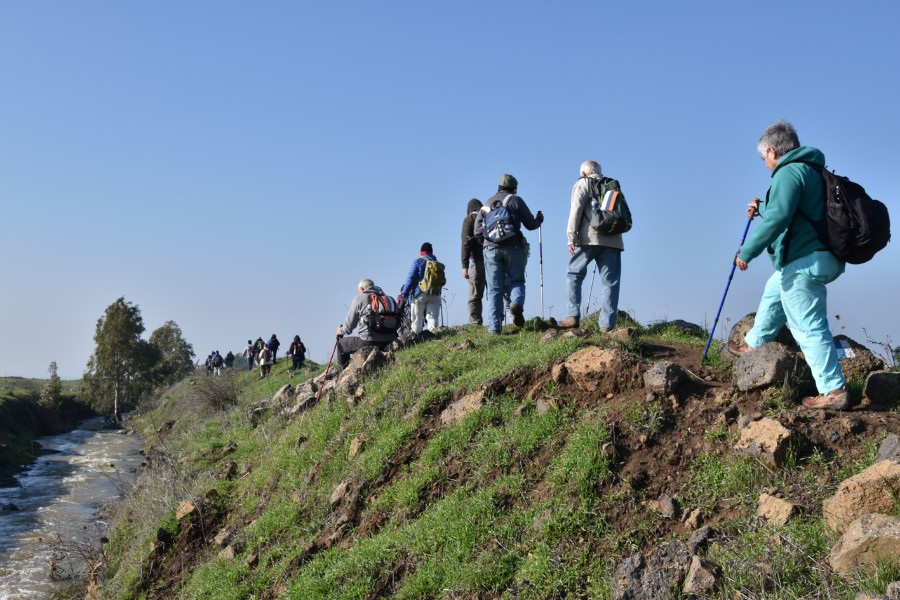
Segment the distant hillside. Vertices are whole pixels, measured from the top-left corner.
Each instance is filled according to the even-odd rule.
[[[870,467],[886,434],[900,432],[898,406],[865,405],[849,414],[806,411],[781,387],[739,393],[733,382],[732,368],[713,348],[710,364],[700,364],[705,332],[684,324],[632,325],[603,335],[589,325],[573,331],[548,330],[538,321],[493,337],[480,328],[458,327],[404,349],[357,357],[315,403],[314,366],[301,376],[290,377],[284,360],[262,381],[255,372],[236,372],[224,377],[195,376],[166,392],[154,407],[131,423],[146,438],[146,464],[139,482],[119,507],[104,550],[105,562],[90,581],[91,598],[639,598],[626,585],[648,588],[656,576],[669,592],[657,597],[682,597],[697,564],[711,576],[708,594],[721,598],[853,598],[861,590],[881,592],[900,575],[900,563],[887,561],[868,571],[838,577],[827,564],[828,554],[839,535],[826,525],[821,505],[845,479]],[[737,450],[747,431],[765,423],[785,424],[797,435],[773,465],[759,452]],[[790,500],[797,508],[779,525],[757,515],[762,496]]]

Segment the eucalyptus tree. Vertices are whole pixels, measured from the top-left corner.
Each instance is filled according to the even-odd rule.
[[[183,337],[181,328],[173,321],[169,320],[152,332],[148,341],[158,354],[158,359],[152,370],[152,379],[156,384],[169,385],[176,382],[194,371],[194,359],[195,355],[192,345],[186,341]]]
[[[127,301],[122,297],[109,306],[98,320],[94,337],[96,347],[88,362],[86,371],[83,377],[83,394],[95,409],[106,414],[110,411],[117,421],[123,406],[134,406],[142,395],[150,390],[152,383],[150,375],[152,368],[158,359],[158,351],[140,337],[145,329],[139,307]]]
[[[58,369],[55,361],[48,366],[49,379],[42,389],[40,399],[40,404],[49,409],[56,410],[59,408],[60,401],[62,394],[62,383],[58,375]]]

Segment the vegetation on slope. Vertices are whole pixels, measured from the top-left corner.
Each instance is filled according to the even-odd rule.
[[[147,440],[147,469],[121,506],[104,550],[107,563],[97,579],[104,598],[606,598],[612,595],[615,567],[623,558],[692,532],[679,516],[699,515],[719,533],[707,554],[723,567],[719,597],[851,598],[857,590],[878,590],[900,576],[898,565],[883,565],[876,574],[843,579],[833,575],[823,562],[835,537],[823,527],[820,505],[842,478],[869,465],[885,428],[866,422],[861,435],[829,437],[835,423],[808,418],[776,395],[736,396],[722,368],[698,364],[705,340],[664,325],[646,328],[636,325],[634,334],[618,342],[585,326],[575,333],[546,339],[530,325],[520,332],[496,337],[469,326],[450,330],[425,343],[399,351],[352,396],[333,396],[293,418],[277,415],[277,405],[261,420],[253,409],[290,382],[284,360],[267,379],[240,372],[220,378],[197,375],[168,390],[136,423]],[[554,375],[554,364],[585,346],[617,347],[648,363],[662,358],[682,364],[694,377],[675,398],[649,393],[638,376],[616,393],[595,393]],[[730,452],[737,430],[720,417],[733,404],[745,411],[791,413],[803,423],[810,447],[798,449],[785,468],[776,470]],[[754,516],[760,492],[785,489],[804,501],[808,511],[782,528],[769,527]],[[484,405],[457,423],[442,423],[441,414],[451,402],[484,389]],[[652,504],[663,492],[676,500],[677,518],[663,517]],[[900,428],[896,409],[879,417],[891,431]],[[189,499],[197,514],[179,521],[176,513]]]

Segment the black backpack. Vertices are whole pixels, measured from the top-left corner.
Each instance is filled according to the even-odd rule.
[[[890,221],[887,207],[881,202],[870,197],[862,186],[845,177],[837,175],[818,165],[806,162],[806,164],[818,170],[822,174],[825,191],[825,217],[821,220],[815,221],[800,213],[812,223],[823,245],[842,261],[853,264],[861,264],[871,260],[874,255],[886,246],[890,239]]]
[[[632,215],[618,181],[607,177],[599,178],[589,177],[590,188],[592,199],[590,216],[591,228],[605,235],[614,235],[628,232],[632,228],[633,222]]]

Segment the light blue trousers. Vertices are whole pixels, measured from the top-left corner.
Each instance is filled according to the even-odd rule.
[[[621,250],[602,246],[582,246],[575,247],[574,254],[570,257],[567,272],[568,311],[567,316],[579,317],[580,313],[583,284],[588,268],[592,263],[596,263],[600,276],[599,288],[600,300],[599,326],[601,330],[609,330],[615,328],[618,305],[621,274]]]
[[[504,312],[503,307],[504,288],[508,286],[510,303],[524,308],[525,296],[525,268],[526,262],[524,249],[520,247],[506,247],[484,246],[484,260],[486,276],[486,291],[488,312],[487,317],[487,325],[490,333],[499,333],[501,329],[501,323]]]
[[[804,355],[813,375],[819,393],[824,394],[842,387],[845,383],[833,338],[829,328],[826,301],[826,285],[834,280],[844,272],[845,264],[828,251],[817,251],[793,261],[772,275],[767,282],[757,311],[753,328],[746,335],[745,343],[754,348],[774,340],[782,327],[787,324]]]

